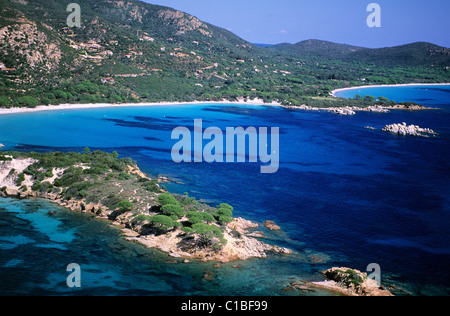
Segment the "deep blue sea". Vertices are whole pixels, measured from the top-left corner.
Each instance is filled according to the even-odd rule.
[[[382,96],[399,101],[414,101],[439,109],[422,111],[392,111],[388,113],[371,113],[359,112],[354,116],[340,116],[325,112],[302,111],[269,106],[204,104],[200,105],[128,107],[51,111],[0,116],[0,142],[8,149],[27,151],[83,151],[84,147],[118,152],[121,156],[135,159],[142,170],[152,175],[164,175],[176,180],[165,185],[173,193],[187,193],[212,205],[225,202],[235,206],[234,214],[262,224],[266,220],[272,220],[282,227],[282,232],[270,232],[262,226],[267,242],[288,247],[296,251],[291,255],[271,255],[267,258],[227,264],[215,269],[213,263],[192,262],[185,264],[158,251],[125,241],[119,230],[87,215],[72,212],[40,200],[17,200],[0,198],[0,294],[91,295],[327,295],[327,292],[290,292],[282,290],[294,279],[323,280],[319,272],[334,266],[346,266],[364,271],[371,262],[381,266],[381,280],[384,285],[396,285],[395,295],[450,295],[450,277],[447,272],[450,260],[450,86],[412,86],[389,88],[371,88],[343,92],[338,96],[351,97],[356,94]],[[225,131],[226,127],[280,127],[280,168],[276,174],[260,174],[260,163],[174,163],[169,152],[177,141],[171,139],[171,131],[179,125],[193,129],[194,119],[203,119],[203,128],[218,127]],[[433,129],[440,134],[436,137],[426,138],[394,136],[381,130],[385,125],[403,122]],[[66,266],[75,262],[81,266],[81,288],[68,288]],[[213,281],[202,278],[208,270],[213,273]]]

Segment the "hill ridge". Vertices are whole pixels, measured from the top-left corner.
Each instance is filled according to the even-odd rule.
[[[400,48],[388,48],[374,51],[349,45],[317,40],[304,41],[299,44],[284,44],[267,47],[259,47],[222,28],[212,25],[181,11],[136,0],[78,0],[81,10],[81,28],[67,27],[67,6],[72,0],[0,0],[0,107],[33,107],[40,105],[74,103],[111,103],[215,101],[245,99],[262,99],[267,102],[277,101],[283,104],[307,104],[310,97],[327,97],[333,89],[361,85],[361,81],[372,84],[389,84],[423,82],[450,82],[450,66],[448,49],[428,44],[419,44]]]

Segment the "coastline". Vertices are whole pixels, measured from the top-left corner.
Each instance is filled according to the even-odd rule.
[[[230,101],[202,101],[180,102],[171,102],[137,103],[120,103],[116,104],[112,103],[100,103],[78,104],[72,104],[50,105],[46,106],[44,105],[40,105],[34,108],[0,108],[0,115],[17,114],[38,112],[47,111],[73,110],[78,109],[110,108],[133,107],[163,106],[195,105],[208,104],[230,104],[253,105],[276,106],[283,106],[279,103],[274,101],[271,103],[266,103],[261,99]]]
[[[158,202],[157,196],[168,192],[163,190],[158,193],[152,193],[135,184],[131,189],[127,188],[126,181],[145,183],[148,182],[138,180],[144,178],[151,182],[150,177],[141,171],[137,165],[129,165],[121,172],[130,175],[122,180],[114,178],[108,182],[107,186],[122,188],[121,192],[126,188],[125,197],[119,198],[129,202],[133,197],[135,205],[129,210],[121,211],[118,206],[111,207],[104,201],[88,201],[87,194],[83,197],[66,197],[64,191],[70,188],[62,186],[58,190],[40,190],[42,183],[52,184],[52,188],[59,188],[56,184],[56,180],[60,181],[70,167],[51,167],[51,175],[44,175],[39,187],[35,189],[36,181],[33,175],[26,174],[25,170],[39,161],[33,158],[5,156],[6,160],[0,160],[0,197],[21,198],[37,198],[45,200],[72,211],[84,213],[92,213],[95,218],[107,220],[114,226],[120,227],[126,240],[139,243],[149,248],[159,249],[172,257],[188,260],[196,259],[203,262],[214,261],[225,263],[235,261],[243,261],[253,258],[266,258],[268,253],[293,254],[293,250],[264,242],[260,240],[263,236],[254,237],[252,233],[260,225],[240,217],[232,217],[230,222],[223,225],[223,237],[226,242],[220,249],[196,245],[200,237],[189,237],[178,225],[163,233],[154,227],[150,229],[148,217],[137,220],[139,214],[150,214]],[[84,170],[93,168],[89,163],[75,165]],[[190,216],[185,214],[176,221],[185,222],[189,221]],[[24,176],[19,185],[20,174]],[[91,181],[88,177],[84,181]],[[157,210],[155,214],[162,214]]]
[[[337,98],[336,93],[344,91],[361,89],[366,88],[372,88],[393,87],[398,87],[419,86],[435,86],[450,85],[450,83],[412,83],[410,84],[405,84],[385,85],[373,85],[359,86],[344,88],[336,89],[330,92],[331,97],[332,96]]]
[[[268,244],[260,240],[260,237],[256,238],[252,235],[253,229],[258,229],[258,224],[249,221],[242,218],[237,218],[225,228],[226,230],[224,233],[228,243],[220,253],[216,253],[210,251],[181,248],[179,245],[182,240],[178,237],[179,231],[174,231],[169,234],[157,236],[149,235],[143,235],[135,230],[129,228],[132,218],[118,217],[111,221],[111,225],[118,226],[122,230],[125,239],[131,242],[139,243],[149,248],[156,248],[166,253],[171,257],[183,259],[183,263],[189,263],[191,259],[199,262],[214,261],[223,263],[237,261],[243,261],[254,258],[266,258],[269,252],[282,254],[290,254],[292,250]],[[91,213],[95,214],[97,218],[108,220],[110,213],[102,210],[104,206],[100,204],[88,203],[84,200],[63,200],[62,197],[56,194],[36,194],[28,190],[27,192],[14,191],[19,188],[11,183],[16,183],[10,169],[4,171],[4,177],[11,177],[10,183],[2,183],[0,180],[0,187],[5,184],[7,186],[4,193],[11,197],[27,198],[28,197],[45,199],[69,210],[85,213]],[[34,161],[19,161],[19,164],[14,164],[14,177]],[[340,289],[339,286],[333,283],[333,286],[323,286],[322,289],[347,295],[345,289]],[[138,174],[142,177],[146,177],[136,165],[133,170],[129,169],[131,174]],[[24,182],[28,187],[34,185],[31,177],[27,175]],[[56,179],[64,171],[54,169],[55,176],[44,180]],[[272,229],[278,229],[271,221],[265,224],[271,224]],[[357,296],[362,296],[366,294],[356,293]],[[235,236],[237,231],[241,237]]]
[[[238,98],[238,100],[232,101],[227,100],[217,101],[199,101],[181,102],[177,101],[159,102],[126,103],[97,103],[48,105],[40,105],[34,108],[21,107],[9,108],[0,108],[0,115],[17,114],[38,112],[47,111],[56,111],[82,109],[109,108],[134,107],[167,106],[214,104],[226,104],[266,106],[277,106],[277,107],[293,109],[298,108],[302,110],[326,110],[331,111],[341,108],[319,108],[309,107],[304,105],[295,107],[283,105],[277,101],[273,101],[269,103],[264,102],[264,100],[257,98],[251,100],[251,99]],[[384,85],[373,85],[359,86],[336,89],[330,92],[329,95],[335,98],[339,98],[335,94],[344,91],[370,88],[420,86],[450,86],[450,83],[412,83],[410,84]]]

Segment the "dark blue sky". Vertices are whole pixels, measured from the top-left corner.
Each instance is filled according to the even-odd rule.
[[[191,14],[206,22],[222,27],[231,31],[249,42],[274,44],[285,42],[295,43],[306,39],[318,39],[373,48],[399,45],[419,41],[425,41],[450,48],[450,0],[219,0],[144,0],[147,2],[171,7]],[[381,8],[381,28],[368,28],[366,21],[370,13],[365,10],[370,3],[378,3]]]

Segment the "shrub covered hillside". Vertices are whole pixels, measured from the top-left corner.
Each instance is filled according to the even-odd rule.
[[[81,8],[81,27],[67,26],[67,7],[71,0],[0,0],[0,107],[33,107],[40,105],[71,103],[125,103],[130,102],[235,100],[239,98],[260,99],[294,105],[302,104],[311,105],[315,97],[329,98],[329,92],[336,88],[366,84],[387,84],[425,82],[450,82],[450,49],[426,43],[418,43],[385,49],[372,50],[320,41],[307,41],[292,45],[284,44],[266,48],[258,47],[225,30],[202,21],[188,14],[170,8],[158,6],[135,0],[118,1],[108,0],[80,0],[76,2]]]

